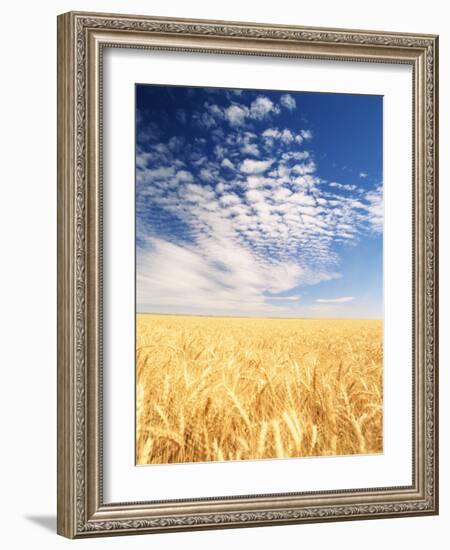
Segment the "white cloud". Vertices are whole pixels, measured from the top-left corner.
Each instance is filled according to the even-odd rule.
[[[241,164],[240,169],[242,173],[249,174],[260,174],[266,171],[272,165],[274,161],[270,159],[262,161],[258,160],[249,159],[245,159]]]
[[[283,188],[279,188],[273,195],[273,198],[275,202],[281,202],[285,200],[289,197],[292,196],[292,192],[289,188],[281,187]]]
[[[229,194],[222,195],[220,198],[220,203],[224,206],[230,206],[240,204],[240,200],[238,196],[233,193],[229,193]]]
[[[383,233],[384,217],[383,190],[381,185],[374,190],[367,193],[365,198],[369,203],[367,207],[369,218],[369,222],[373,230],[378,233]]]
[[[216,145],[214,149],[214,152],[216,156],[220,159],[223,159],[225,155],[225,148],[221,145]]]
[[[301,300],[301,296],[267,296],[267,299],[271,300],[282,301],[299,301]]]
[[[365,172],[360,172],[359,175],[360,178],[367,178],[368,176],[369,175]]]
[[[269,113],[279,113],[279,108],[266,96],[260,95],[251,103],[250,108],[250,116],[255,119],[260,120],[264,119]]]
[[[278,129],[274,128],[267,128],[262,134],[263,137],[272,138],[277,139],[275,138],[279,138],[280,134],[280,132]]]
[[[254,189],[272,185],[274,180],[273,179],[258,175],[248,175],[245,182],[245,187],[249,189]]]
[[[206,102],[204,106],[208,111],[211,115],[218,119],[223,119],[224,117],[224,113],[222,109],[217,105]]]
[[[224,193],[226,191],[230,188],[230,185],[223,182],[219,182],[215,187],[216,192],[220,194]]]
[[[205,186],[197,184],[188,183],[184,187],[185,195],[187,199],[193,201],[191,202],[196,202],[200,200],[210,200],[214,199],[215,195],[213,191],[209,186]]]
[[[248,142],[243,145],[243,146],[241,150],[242,154],[247,155],[252,155],[258,157],[260,153],[257,144],[253,143],[248,143]]]
[[[289,110],[291,110],[295,109],[296,105],[296,103],[295,99],[292,95],[288,94],[283,94],[280,99],[280,101],[281,105]]]
[[[176,173],[175,178],[178,183],[181,182],[191,182],[193,181],[193,177],[191,173],[185,170],[181,170]]]
[[[190,159],[190,163],[198,167],[198,166],[202,166],[208,163],[208,158],[204,155],[203,155],[198,152],[196,152],[191,155]]]
[[[216,178],[216,171],[215,171],[210,168],[202,168],[199,173],[201,178],[206,181],[211,182],[213,182]]]
[[[289,129],[285,129],[281,132],[281,136],[280,139],[285,143],[291,143],[293,140],[294,142],[294,136],[290,130]]]
[[[295,164],[291,169],[292,172],[297,174],[302,175],[310,174],[316,171],[316,164],[312,161],[307,162],[309,163]]]
[[[177,151],[181,149],[184,145],[184,139],[177,136],[173,136],[169,141],[168,143],[168,147],[173,151]]]
[[[138,163],[137,165],[136,182],[139,187],[144,185],[148,181],[152,181],[153,184],[161,187],[167,187],[172,185],[176,185],[176,166],[161,166],[154,169],[140,168]]]
[[[315,204],[315,198],[309,194],[307,194],[304,192],[297,192],[293,194],[289,197],[289,201],[299,205],[310,206],[316,205]]]
[[[225,110],[225,116],[229,122],[233,126],[240,126],[244,124],[246,118],[249,114],[248,108],[242,105],[233,104]]]
[[[267,147],[273,146],[275,140],[280,140],[283,144],[287,145],[293,143],[294,141],[299,144],[303,143],[304,138],[302,134],[294,135],[291,130],[286,128],[282,130],[275,128],[267,128],[262,134],[263,138],[265,138],[265,143]]]
[[[204,113],[194,113],[192,116],[192,120],[195,124],[201,128],[209,129],[215,127],[217,124],[216,118],[207,112],[202,112]]]
[[[231,170],[234,170],[235,168],[234,164],[227,158],[224,158],[221,163],[221,166],[227,168]]]
[[[139,151],[136,156],[136,165],[137,169],[145,170],[152,156],[151,154],[147,152]]]
[[[175,170],[173,166],[162,166],[155,169],[149,169],[145,170],[145,176],[154,180],[163,179],[169,178],[175,175]]]
[[[336,188],[341,190],[350,191],[357,189],[357,186],[353,184],[343,184],[336,182],[332,182],[328,184],[330,185],[330,187]]]
[[[309,152],[307,151],[290,151],[282,154],[282,157],[283,161],[292,160],[290,159],[299,160],[304,160],[308,158],[309,156]]]
[[[292,134],[291,130],[287,129],[286,128],[280,131],[278,128],[268,128],[262,133],[263,137],[271,139],[278,139],[287,144],[294,141],[294,134]]]
[[[258,203],[262,204],[266,206],[264,202],[265,198],[265,195],[260,191],[252,189],[246,192],[246,196],[248,200],[252,203]]]
[[[283,307],[268,303],[265,293],[283,293],[294,286],[301,275],[301,268],[293,263],[262,263],[242,245],[232,240],[224,240],[220,238],[206,237],[196,247],[184,246],[155,238],[148,239],[145,248],[139,251],[137,269],[137,300],[141,307],[159,305],[176,308],[180,311],[187,310],[224,312],[255,313],[276,313],[283,312]]]
[[[350,302],[354,300],[354,297],[353,297],[347,296],[349,297],[343,297],[327,299],[317,299],[316,301],[317,303],[330,304],[338,304]]]

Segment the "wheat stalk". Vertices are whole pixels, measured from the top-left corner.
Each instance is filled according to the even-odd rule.
[[[136,456],[139,464],[192,462],[208,460],[236,460],[383,452],[382,322],[376,321],[346,321],[216,318],[138,315],[136,341]]]

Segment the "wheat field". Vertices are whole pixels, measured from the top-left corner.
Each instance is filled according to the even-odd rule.
[[[156,464],[379,453],[383,450],[382,412],[383,398],[383,373],[382,322],[370,320],[318,320],[206,317],[138,314],[137,319],[136,348],[136,464]]]

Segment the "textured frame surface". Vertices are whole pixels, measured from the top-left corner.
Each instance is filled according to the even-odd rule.
[[[438,40],[436,36],[296,27],[289,26],[70,12],[58,17],[58,533],[71,538],[106,535],[326,521],[434,514],[438,513],[437,322],[437,260],[437,116]],[[239,54],[411,64],[413,71],[413,241],[414,297],[413,356],[413,485],[406,487],[315,492],[155,502],[104,504],[102,492],[102,108],[102,50],[105,46]]]

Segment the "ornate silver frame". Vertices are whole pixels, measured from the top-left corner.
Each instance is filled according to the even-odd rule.
[[[222,528],[438,514],[438,377],[438,243],[437,188],[438,36],[245,23],[70,12],[58,17],[58,533],[69,538],[214,528]],[[102,179],[101,124],[102,50],[105,46],[226,53],[411,64],[413,68],[413,122],[414,132],[413,201],[414,313],[413,317],[414,355],[413,482],[411,486],[322,492],[154,502],[104,504],[102,496],[102,300],[101,191]]]

